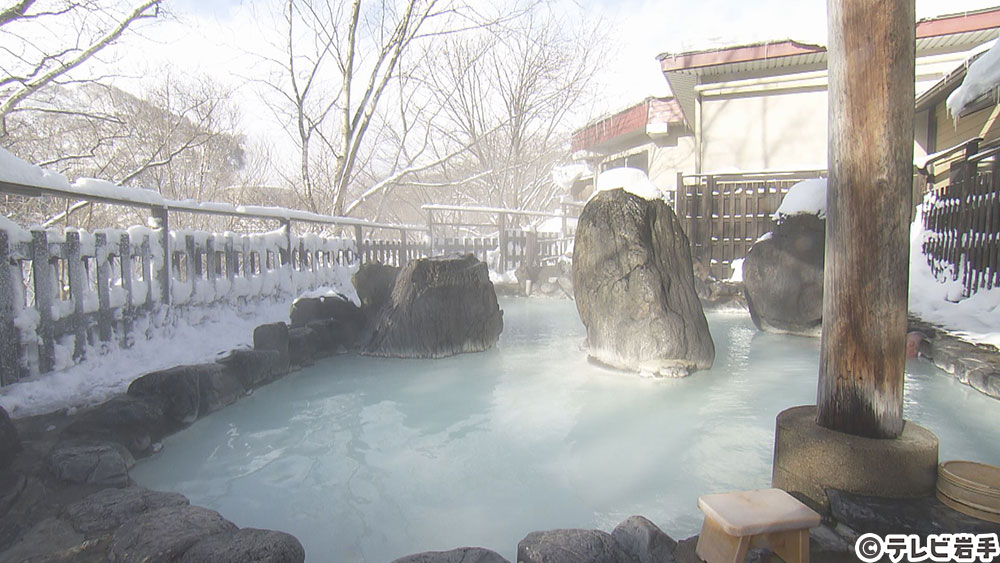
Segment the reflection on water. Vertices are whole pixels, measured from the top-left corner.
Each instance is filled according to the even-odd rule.
[[[786,407],[815,402],[819,347],[816,339],[758,333],[744,314],[711,314],[709,319],[717,350],[715,369],[680,380],[651,380],[605,370],[587,362],[580,348],[585,334],[571,302],[505,300],[505,330],[497,350],[439,360],[397,360],[341,356],[297,372],[166,440],[165,450],[135,467],[133,477],[146,487],[183,492],[195,503],[214,508],[239,525],[287,530],[301,540],[311,561],[386,561],[409,553],[479,544],[514,559],[517,542],[531,530],[573,527],[609,529],[631,514],[643,514],[678,539],[697,533],[701,518],[695,499],[704,493],[769,486],[775,415]],[[939,373],[925,361],[908,363],[905,415],[934,430],[941,439],[942,459],[965,458],[1000,464],[1000,404]]]

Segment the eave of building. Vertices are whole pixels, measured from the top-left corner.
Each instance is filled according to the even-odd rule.
[[[603,116],[574,131],[571,141],[571,149],[575,151],[588,150],[600,155],[614,152],[623,146],[650,141],[649,137],[668,133],[670,127],[684,123],[683,113],[679,108],[668,110],[669,116],[666,122],[653,123],[651,112],[652,104],[659,103],[676,104],[675,100],[650,97],[623,110]]]

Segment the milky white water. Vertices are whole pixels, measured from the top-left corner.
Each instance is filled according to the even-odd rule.
[[[300,538],[310,561],[387,561],[409,553],[471,545],[491,548],[514,561],[517,542],[532,530],[573,527],[611,529],[630,514],[643,514],[677,539],[697,533],[702,518],[695,501],[700,494],[769,486],[775,415],[789,406],[815,403],[819,340],[758,333],[744,313],[708,315],[717,350],[715,369],[678,380],[648,380],[591,366],[580,349],[585,333],[573,303],[565,301],[504,300],[505,328],[498,349],[441,360],[397,360],[339,356],[292,374],[165,440],[164,451],[136,465],[131,476],[145,487],[182,492],[196,504],[211,507],[239,525],[284,530]],[[923,361],[910,361],[906,386],[905,416],[933,430],[941,440],[941,459],[971,459],[1000,465],[1000,404],[953,380]]]

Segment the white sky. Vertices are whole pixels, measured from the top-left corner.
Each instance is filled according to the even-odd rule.
[[[769,40],[793,39],[805,42],[826,44],[826,0],[759,0],[755,2],[738,0],[549,0],[578,16],[598,18],[605,23],[612,38],[613,51],[607,54],[611,62],[599,77],[606,95],[595,110],[598,114],[622,108],[651,95],[665,95],[670,92],[654,58],[658,54]],[[167,0],[177,21],[161,21],[144,27],[141,38],[131,37],[120,50],[116,64],[132,70],[132,74],[147,75],[167,61],[179,70],[191,70],[211,76],[220,82],[235,85],[242,83],[244,76],[253,74],[256,61],[244,52],[259,47],[261,21],[256,21],[248,0]],[[270,138],[279,145],[284,142],[273,118],[259,102],[251,87],[243,86],[235,97],[242,109],[244,129],[251,135]],[[922,18],[999,5],[1000,0],[916,0],[917,17]]]

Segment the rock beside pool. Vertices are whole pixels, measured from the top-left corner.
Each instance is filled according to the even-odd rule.
[[[149,511],[167,507],[189,505],[188,499],[179,493],[153,491],[142,487],[133,486],[121,489],[115,488],[104,489],[86,497],[66,507],[64,514],[76,531],[89,535],[112,532],[125,523]]]
[[[360,308],[342,295],[311,298],[299,298],[294,301],[290,312],[291,328],[308,326],[318,333],[324,340],[323,345],[331,349],[330,353],[346,349],[354,349],[365,325],[365,318]]]
[[[186,505],[161,508],[149,511],[125,523],[112,534],[108,549],[108,559],[112,562],[167,561],[178,561],[187,550],[203,539],[216,534],[231,533],[236,531],[237,527],[216,512],[202,507]]]
[[[351,278],[359,298],[361,311],[372,321],[390,299],[398,276],[400,272],[400,268],[382,264],[378,262],[369,262],[361,265],[358,270]]]
[[[814,215],[801,214],[787,217],[775,227],[770,236],[766,235],[752,245],[743,263],[743,277],[746,297],[752,320],[759,329],[764,331],[819,336],[822,319],[824,255],[825,249],[825,221]]]
[[[496,552],[483,548],[475,547],[463,547],[457,549],[446,551],[425,552],[411,555],[396,559],[390,563],[510,563]]]
[[[163,405],[159,398],[145,397],[125,396],[117,396],[98,406],[79,415],[66,429],[67,435],[90,439],[104,440],[124,445],[133,455],[140,455],[149,451],[152,443],[158,440],[168,433],[169,425],[164,415]]]
[[[164,414],[173,425],[180,426],[189,424],[198,419],[200,408],[200,397],[199,372],[200,366],[178,366],[173,368],[150,373],[142,376],[133,381],[128,387],[127,394],[134,397],[150,397],[157,398],[162,402]]]
[[[519,542],[517,552],[517,562],[522,563],[620,563],[633,561],[632,556],[622,548],[609,533],[599,530],[571,529],[558,529],[554,530],[532,532]]]
[[[48,466],[52,473],[58,480],[70,483],[120,487],[126,486],[129,482],[128,470],[136,464],[134,458],[126,448],[119,443],[98,441],[65,441],[57,444],[50,452],[48,458]]]
[[[459,258],[426,258],[410,261],[399,273],[389,301],[385,303],[375,318],[371,336],[364,348],[366,354],[377,356],[413,358],[439,358],[466,352],[479,352],[495,346],[503,327],[502,312],[499,307],[493,285],[490,281],[486,264],[470,254]]]
[[[14,457],[22,448],[17,430],[5,409],[0,406],[0,469],[7,467],[13,461]]]
[[[282,322],[263,324],[256,327],[253,334],[253,348],[256,350],[273,350],[279,352],[282,367],[287,370],[289,363],[289,335],[288,326]]]
[[[298,539],[287,533],[277,531],[247,528],[236,531],[212,535],[199,541],[186,551],[180,561],[182,563],[242,563],[246,562],[265,563],[302,563],[305,559],[305,551]]]
[[[858,495],[827,488],[826,492],[833,518],[860,534],[868,533],[885,534],[916,534],[922,537],[932,534],[949,534],[964,533],[981,534],[1000,533],[1000,524],[978,519],[961,513],[946,506],[933,496],[898,499],[881,498]]]
[[[677,545],[676,541],[643,516],[636,515],[630,517],[618,525],[611,534],[615,541],[639,563],[665,563],[674,561],[673,553]]]
[[[702,306],[695,290],[689,243],[672,209],[663,200],[647,200],[618,189],[601,192],[587,203],[579,218],[573,257],[573,282],[577,308],[587,331],[590,357],[598,361],[616,368],[665,376],[683,376],[694,370],[710,368],[714,361],[715,349]]]

